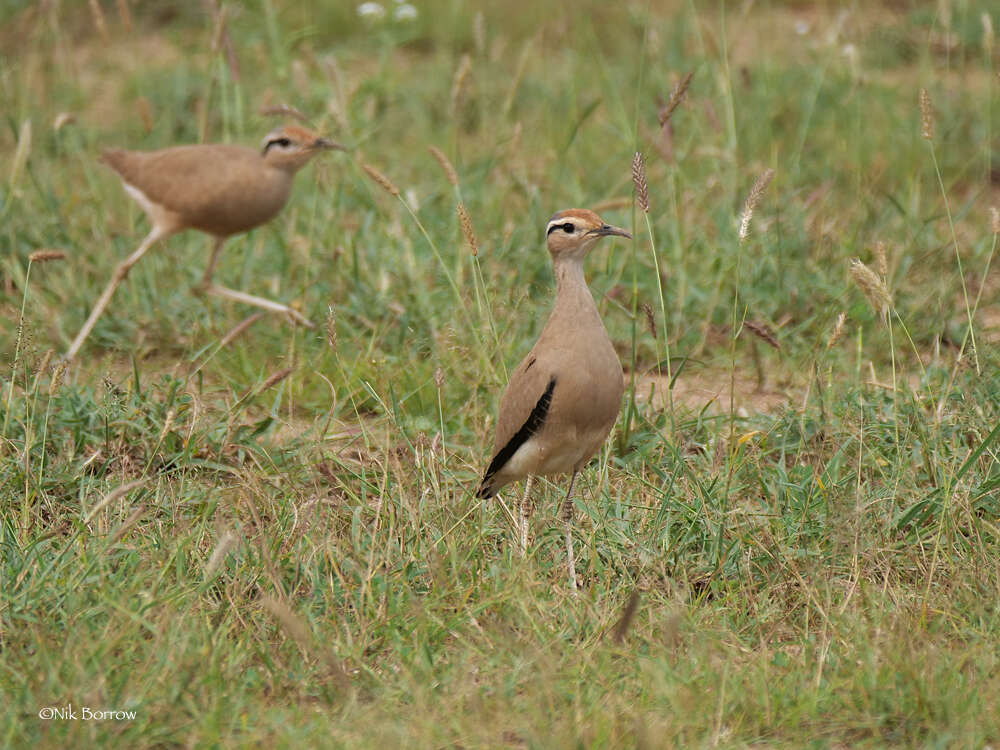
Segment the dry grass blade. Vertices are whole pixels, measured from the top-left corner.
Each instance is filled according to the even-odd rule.
[[[311,631],[299,615],[292,611],[290,607],[283,602],[270,596],[262,596],[261,605],[277,622],[288,637],[295,641],[304,654],[309,655],[317,654],[329,667],[332,678],[340,689],[345,690],[350,689],[350,678],[343,665],[332,651],[321,646],[315,639]]]
[[[310,125],[310,120],[303,112],[291,105],[282,103],[278,105],[264,106],[258,110],[259,114],[263,116],[290,117]]]
[[[363,162],[362,168],[369,177],[381,187],[396,198],[400,197],[400,191],[390,179],[376,168],[369,164]]]
[[[116,4],[120,21],[121,21],[123,29],[127,32],[131,32],[133,28],[132,16],[128,4],[128,0],[116,0]]]
[[[207,581],[214,577],[214,576],[223,563],[227,555],[236,545],[238,539],[235,533],[227,529],[218,540],[207,562],[203,571],[203,578]]]
[[[66,126],[76,122],[76,116],[72,113],[63,111],[57,114],[53,121],[53,129],[56,133]]]
[[[31,263],[36,264],[65,259],[66,257],[66,253],[60,250],[42,249],[32,252],[29,256],[29,260]]]
[[[645,172],[643,156],[640,151],[636,151],[632,163],[632,174],[635,191],[635,195],[639,206],[645,214],[649,214],[648,186]]]
[[[850,261],[849,271],[854,281],[868,300],[874,310],[884,318],[892,304],[891,295],[881,278],[870,268],[859,259],[855,258]]]
[[[919,100],[921,116],[921,131],[922,137],[929,140],[933,138],[934,132],[934,124],[932,104],[928,93],[925,88],[920,88]]]
[[[634,620],[640,599],[640,592],[635,588],[630,595],[623,610],[620,618],[616,624],[613,633],[613,638],[614,642],[619,644],[623,642]]]
[[[224,336],[220,341],[218,348],[223,349],[248,328],[267,314],[263,312],[258,312],[249,316],[239,323],[228,332]]]
[[[693,71],[686,73],[674,88],[667,104],[662,108],[658,114],[659,122],[661,127],[665,126],[679,105],[687,91],[693,76]]]
[[[477,239],[473,229],[472,222],[464,203],[459,203],[457,209],[460,221],[461,227],[467,243],[473,255],[477,257],[479,248]]]
[[[124,537],[146,512],[148,508],[145,504],[141,504],[136,508],[114,533],[108,540],[108,548],[112,547],[122,540]]]
[[[743,325],[748,330],[775,349],[780,350],[781,346],[774,333],[770,327],[766,323],[751,321],[745,321]]]
[[[459,182],[457,172],[447,156],[438,148],[432,145],[427,148],[431,154],[439,164],[444,172],[449,183],[453,186],[458,186]]]
[[[775,173],[775,169],[767,168],[758,178],[754,184],[746,200],[741,217],[739,232],[739,239],[741,242],[745,241],[749,234],[750,225],[754,211]]]
[[[108,30],[103,11],[101,8],[98,0],[87,0],[95,27],[105,43],[110,41]]]
[[[32,129],[31,120],[27,119],[22,124],[19,130],[17,145],[13,156],[11,160],[11,165],[9,173],[9,182],[12,189],[16,185],[17,181],[27,162],[31,152],[32,144]]]
[[[119,499],[133,490],[142,486],[148,481],[145,477],[120,486],[105,495],[87,514],[83,519],[84,524],[90,523],[97,514],[113,502]]]

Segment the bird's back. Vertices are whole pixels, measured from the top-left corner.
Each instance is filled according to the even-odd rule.
[[[286,171],[268,166],[257,151],[241,146],[212,144],[181,146],[148,152],[110,149],[103,153],[103,161],[120,175],[124,182],[140,192],[148,201],[169,211],[182,225],[175,228],[193,228],[223,237],[249,230],[272,219],[286,203],[291,189],[292,175]]]

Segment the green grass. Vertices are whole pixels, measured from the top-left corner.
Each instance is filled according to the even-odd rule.
[[[5,3],[0,31],[0,342],[0,697],[0,746],[271,747],[982,746],[1000,741],[1000,267],[988,207],[998,206],[996,49],[982,33],[987,1],[876,6],[786,3],[509,3],[477,14],[475,3],[423,1],[416,22],[364,22],[348,2],[310,13],[289,2],[226,4],[224,35],[199,3],[134,6],[131,35],[107,2],[103,40],[88,5]],[[497,401],[508,373],[541,331],[553,289],[541,228],[557,208],[602,205],[605,219],[633,229],[635,243],[605,242],[588,261],[588,277],[631,384],[621,418],[605,450],[582,477],[577,505],[578,599],[568,595],[556,508],[565,484],[540,483],[529,559],[520,561],[501,506],[476,502],[471,491],[488,459]],[[96,157],[102,145],[150,148],[203,139],[256,143],[275,122],[256,113],[266,103],[290,103],[353,151],[321,158],[299,175],[291,203],[276,221],[228,244],[216,277],[224,285],[293,302],[321,326],[311,332],[266,315],[225,345],[224,337],[253,311],[190,292],[207,262],[209,239],[189,232],[157,246],[132,271],[71,369],[56,366],[118,260],[138,245],[149,225]],[[876,242],[887,247],[888,316],[875,312],[846,271],[854,256],[876,269]],[[134,721],[39,720],[40,708],[134,709]],[[736,236],[744,199],[765,168],[776,170],[742,245]],[[695,75],[664,142],[656,114],[684,71]],[[645,154],[651,213],[631,207],[634,151]],[[473,257],[458,225],[457,202],[467,205],[481,250]],[[403,190],[401,203],[368,179],[360,165],[373,164]],[[934,140],[921,138],[920,87],[934,102]],[[454,189],[427,147],[446,152],[461,178]],[[780,350],[752,337],[745,320],[774,330]],[[620,640],[613,636],[634,591],[639,603]],[[67,259],[28,264],[37,249],[62,249]],[[848,314],[844,335],[829,343],[839,313]]]

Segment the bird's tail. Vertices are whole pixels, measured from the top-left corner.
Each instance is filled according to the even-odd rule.
[[[489,499],[495,496],[500,489],[494,485],[494,475],[488,473],[483,479],[478,488],[476,495],[478,499]]]

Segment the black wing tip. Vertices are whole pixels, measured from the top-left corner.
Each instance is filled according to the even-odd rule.
[[[493,458],[477,491],[477,497],[481,499],[487,499],[496,495],[499,488],[494,487],[492,480],[495,476],[525,442],[540,429],[547,415],[556,383],[556,377],[552,376],[545,390],[534,407],[525,423],[508,442]]]

